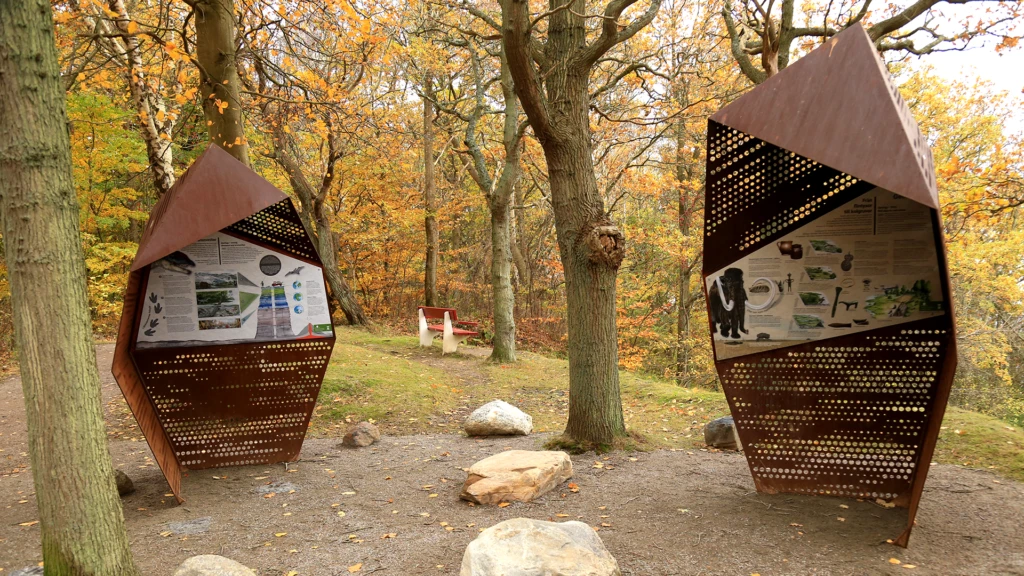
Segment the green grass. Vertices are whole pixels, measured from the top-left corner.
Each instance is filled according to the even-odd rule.
[[[955,464],[975,468],[990,469],[1003,476],[1024,482],[1024,431],[1004,421],[982,414],[953,407],[949,407],[944,418],[940,435],[933,460],[942,463]]]
[[[535,432],[562,432],[568,413],[568,361],[520,351],[516,365],[498,365],[487,362],[482,349],[460,348],[464,353],[441,356],[438,342],[430,349],[419,348],[415,335],[392,336],[339,326],[336,345],[311,426],[313,434],[328,436],[342,434],[349,423],[372,418],[390,434],[457,433],[467,412],[488,401],[501,398],[521,408],[533,417]],[[703,448],[703,426],[710,420],[730,413],[721,392],[679,387],[670,381],[629,372],[619,372],[626,426],[645,448]],[[1024,430],[989,416],[952,407],[948,408],[933,459],[938,462],[991,470],[1008,478],[1024,482]]]
[[[341,337],[334,350],[321,390],[311,426],[314,433],[327,434],[330,428],[340,428],[347,421],[373,420],[381,423],[388,429],[408,433],[424,432],[430,429],[427,422],[431,414],[448,409],[454,404],[456,397],[443,371],[402,357],[343,342]],[[339,336],[348,336],[351,330],[339,329]]]

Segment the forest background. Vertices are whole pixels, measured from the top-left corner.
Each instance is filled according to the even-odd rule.
[[[522,113],[512,109],[518,158],[507,153],[508,129],[496,32],[487,15],[498,13],[488,2],[236,1],[235,32],[240,91],[235,103],[204,97],[195,60],[194,4],[172,0],[61,0],[54,3],[70,123],[73,160],[94,332],[102,338],[115,334],[130,265],[150,210],[161,194],[209,144],[204,106],[238,111],[244,135],[222,145],[247,147],[253,169],[296,199],[336,261],[341,283],[358,305],[356,315],[338,310],[339,322],[372,323],[389,330],[413,332],[416,306],[426,302],[424,275],[431,253],[437,254],[435,302],[483,323],[485,339],[494,334],[490,203],[510,157],[522,169],[510,201],[511,280],[517,345],[557,356],[566,352],[566,302],[544,155]],[[626,236],[629,247],[616,280],[619,366],[676,380],[679,385],[717,388],[700,285],[706,117],[754,85],[738,64],[725,12],[738,13],[728,1],[692,2],[665,0],[654,23],[608,53],[593,73],[590,105],[595,169],[604,204]],[[977,78],[949,79],[917,48],[886,50],[885,59],[934,152],[957,315],[961,358],[952,403],[1024,425],[1024,225],[1024,123],[1019,115],[1024,99]],[[1016,36],[970,31],[1001,29],[990,16],[948,8],[921,25],[964,30],[941,40],[943,46],[960,50],[988,39],[989,56],[1015,48]],[[16,356],[6,267],[0,258],[0,364],[11,367]],[[810,0],[797,8],[805,24],[849,20],[864,4]],[[794,59],[823,40],[810,34],[794,43]],[[880,4],[864,21],[883,19],[888,8]]]

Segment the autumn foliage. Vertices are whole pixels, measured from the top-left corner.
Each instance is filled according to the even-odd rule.
[[[485,197],[471,178],[465,122],[475,100],[473,62],[480,62],[487,106],[477,131],[486,166],[497,172],[504,160],[495,46],[493,29],[459,3],[241,0],[236,6],[240,103],[220,102],[216,106],[241,106],[252,168],[283,190],[296,196],[296,172],[319,190],[327,225],[315,224],[318,234],[333,234],[338,268],[371,321],[409,331],[423,297],[424,230],[421,78],[428,73],[433,77],[438,109],[433,122],[440,253],[437,288],[441,303],[483,321],[486,334],[491,313],[489,213]],[[736,62],[720,4],[692,5],[664,1],[656,22],[598,62],[591,83],[591,126],[595,169],[605,205],[627,238],[628,248],[617,278],[620,367],[675,379],[681,384],[715,388],[699,275],[702,240],[704,136],[707,116],[752,86]],[[106,337],[115,331],[128,270],[159,187],[151,172],[156,139],[169,144],[169,164],[178,177],[208,144],[189,4],[177,2],[126,4],[120,1],[66,0],[56,3],[56,28],[66,87],[74,167],[95,332]],[[886,58],[935,155],[962,353],[954,402],[1003,417],[1020,419],[1024,413],[1024,211],[1024,147],[1019,94],[1003,94],[971,78],[953,82],[888,44]],[[557,354],[566,350],[564,275],[558,254],[544,155],[531,130],[521,143],[522,176],[514,190],[512,223],[513,281],[518,345]],[[11,328],[5,270],[0,262],[0,346],[9,352]],[[1013,50],[1019,36],[992,23],[985,34],[999,36],[999,50]],[[813,36],[793,41],[793,58],[814,45]],[[474,3],[484,14],[498,14],[497,4]],[[885,15],[867,14],[865,22],[879,23]],[[287,171],[281,155],[289,157],[297,170]],[[823,16],[824,2],[806,12]]]

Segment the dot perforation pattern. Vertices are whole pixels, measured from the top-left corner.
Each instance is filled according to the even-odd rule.
[[[293,460],[298,455],[334,345],[334,338],[165,349],[158,348],[136,349],[133,354],[145,388],[180,464],[189,469],[270,463]]]
[[[941,317],[908,324],[721,362],[718,369],[755,482],[762,491],[802,493],[893,500],[904,507],[908,503],[930,419],[934,413],[940,374],[952,337],[946,320]]]
[[[873,189],[873,185],[814,161],[713,121],[709,121],[705,219],[705,243],[716,247],[705,254],[705,270],[718,270],[781,237],[789,231]]]
[[[226,228],[226,231],[309,261],[320,262],[316,249],[307,235],[304,227],[290,199],[285,199],[258,212]]]

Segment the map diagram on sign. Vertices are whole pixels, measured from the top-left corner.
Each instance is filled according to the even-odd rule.
[[[877,187],[871,191],[788,234],[774,244],[762,248],[705,278],[717,360],[721,360],[898,324],[944,314],[946,309],[941,291],[939,262],[930,208]]]
[[[322,268],[226,234],[215,233],[153,263],[148,271],[143,315],[140,323],[137,342],[137,347],[179,346],[330,337],[333,333]]]

